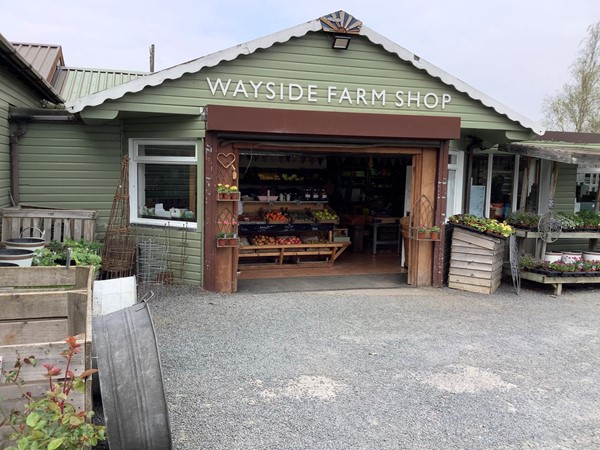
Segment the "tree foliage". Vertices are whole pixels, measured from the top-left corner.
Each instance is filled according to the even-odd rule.
[[[543,108],[545,117],[544,124],[548,129],[559,131],[587,132],[600,133],[600,22],[588,27],[587,34],[581,44],[578,56],[570,68],[571,80],[563,86],[562,91],[553,96],[545,97]]]

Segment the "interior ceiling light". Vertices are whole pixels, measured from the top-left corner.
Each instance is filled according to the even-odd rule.
[[[344,34],[335,34],[333,39],[332,48],[334,49],[347,50],[349,46],[351,39],[350,35]]]

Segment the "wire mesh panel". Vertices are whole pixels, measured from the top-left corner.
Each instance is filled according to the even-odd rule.
[[[168,246],[160,241],[150,239],[138,241],[137,270],[137,274],[138,284],[155,285],[163,284],[169,280],[166,279],[169,273],[167,264],[168,258]]]

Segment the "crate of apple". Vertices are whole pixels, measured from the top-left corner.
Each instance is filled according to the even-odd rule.
[[[336,224],[339,223],[339,217],[335,212],[324,209],[325,210],[316,210],[312,212],[312,213],[316,220],[320,223],[332,223]]]
[[[289,219],[282,211],[276,210],[270,210],[272,211],[267,211],[265,214],[265,218],[268,223],[289,223]]]
[[[272,245],[276,245],[277,241],[275,237],[273,236],[261,235],[257,235],[250,239],[252,240],[251,241],[252,245],[261,246]]]
[[[277,245],[298,245],[302,244],[302,240],[297,236],[280,236],[276,238],[276,241]]]

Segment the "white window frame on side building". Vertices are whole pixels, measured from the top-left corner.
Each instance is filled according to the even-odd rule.
[[[198,161],[198,149],[196,140],[158,139],[143,139],[133,138],[129,140],[129,155],[130,159],[129,170],[130,198],[130,222],[134,224],[149,225],[179,228],[197,229],[198,211],[194,211],[196,221],[183,220],[179,220],[175,217],[168,218],[159,217],[155,218],[141,217],[139,212],[141,206],[146,206],[140,204],[140,197],[145,196],[145,190],[139,191],[145,187],[145,177],[144,164],[165,165],[188,165],[197,167]],[[193,146],[194,150],[194,157],[174,156],[147,156],[140,153],[140,149],[147,145],[156,146],[164,146],[167,150],[169,145],[178,146]]]

